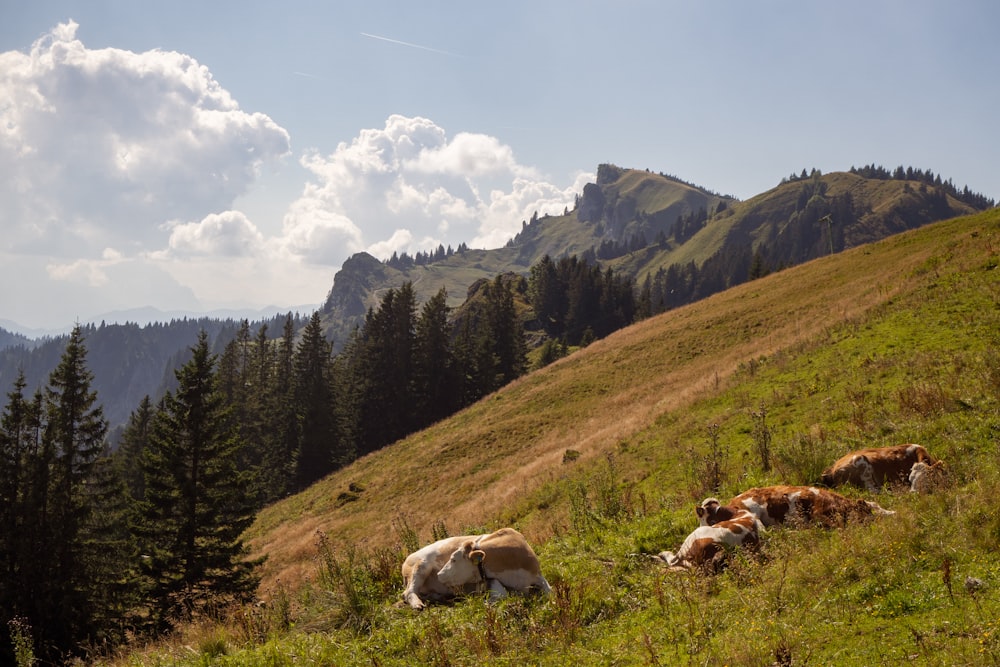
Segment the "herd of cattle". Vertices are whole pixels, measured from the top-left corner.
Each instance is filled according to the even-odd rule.
[[[763,529],[778,525],[796,526],[810,523],[834,527],[856,520],[894,513],[871,501],[851,499],[826,488],[779,485],[751,489],[736,496],[724,505],[718,499],[708,498],[695,508],[700,526],[690,533],[676,552],[664,551],[656,556],[672,569],[703,569],[714,571],[721,568],[728,548],[757,546]],[[423,609],[426,600],[442,601],[486,587],[492,600],[505,597],[509,591],[522,592],[533,590],[548,593],[551,589],[541,572],[538,558],[523,536],[513,528],[504,528],[490,534],[449,537],[430,544],[409,555],[403,562],[404,602],[416,610]],[[826,486],[852,485],[874,492],[886,486],[892,487],[908,485],[913,492],[928,492],[944,472],[943,463],[932,458],[923,446],[903,443],[897,446],[865,449],[844,455],[822,473],[822,483]]]

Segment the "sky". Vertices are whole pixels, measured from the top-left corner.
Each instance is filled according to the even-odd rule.
[[[830,172],[868,164],[922,168],[994,199],[1000,199],[1000,40],[1000,4],[992,0],[848,0],[831,4],[786,0],[675,0],[448,2],[254,1],[0,0],[0,319],[8,328],[57,330],[143,306],[195,314],[221,309],[311,310],[323,302],[343,261],[362,250],[382,259],[463,244],[476,248],[502,247],[535,212],[561,214],[603,163],[667,173],[719,193],[749,199],[803,169]]]

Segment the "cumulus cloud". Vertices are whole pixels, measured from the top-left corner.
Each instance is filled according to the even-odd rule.
[[[147,248],[162,244],[164,220],[201,220],[208,212],[224,210],[256,179],[262,163],[289,154],[289,134],[264,114],[245,112],[202,64],[186,54],[156,50],[138,53],[113,48],[89,49],[76,38],[77,23],[63,23],[35,42],[28,53],[13,51],[0,54],[0,145],[0,198],[11,203],[2,214],[6,249],[24,253],[97,256],[103,247]]]
[[[179,256],[253,257],[259,254],[264,245],[264,238],[253,223],[241,212],[229,210],[219,214],[211,214],[199,222],[194,222],[171,225],[171,232],[169,240],[169,249],[165,252],[153,253],[157,257],[162,257],[166,255]]]
[[[395,252],[414,253],[463,243],[480,248],[501,247],[534,214],[561,213],[582,189],[586,174],[568,187],[556,187],[534,169],[518,162],[511,147],[491,135],[464,132],[451,134],[427,118],[391,115],[382,128],[363,129],[328,155],[314,149],[298,157],[307,180],[299,197],[283,208],[281,227],[257,224],[234,203],[267,175],[266,163],[280,164],[290,153],[290,134],[264,113],[244,111],[206,67],[189,55],[160,49],[139,53],[114,48],[90,49],[76,38],[77,24],[70,20],[35,41],[28,52],[0,52],[0,274],[6,282],[31,283],[31,293],[0,289],[0,315],[30,324],[92,316],[113,309],[147,305],[193,309],[315,303],[328,291],[335,273],[350,255],[365,249],[383,259]]]
[[[589,175],[583,174],[569,187],[561,188],[546,181],[535,169],[519,164],[511,148],[490,135],[462,132],[450,137],[446,131],[427,118],[391,115],[382,129],[365,129],[350,142],[342,142],[331,155],[307,154],[301,162],[314,178],[286,215],[283,222],[286,247],[315,261],[334,260],[339,262],[362,248],[383,259],[395,252],[415,253],[464,242],[472,247],[489,248],[500,247],[521,229],[521,222],[534,215],[557,214],[571,206]]]

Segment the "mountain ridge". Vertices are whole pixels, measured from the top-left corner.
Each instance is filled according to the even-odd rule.
[[[596,182],[587,184],[573,209],[560,216],[533,216],[503,248],[484,250],[462,249],[439,260],[422,263],[398,262],[356,261],[367,253],[352,256],[337,274],[321,310],[325,330],[339,350],[384,290],[412,282],[420,303],[445,287],[451,307],[463,301],[466,288],[477,280],[508,271],[525,275],[541,258],[577,255],[633,277],[637,285],[672,266],[708,267],[723,272],[726,266],[748,265],[759,252],[768,272],[947,218],[974,213],[981,209],[957,199],[949,185],[864,176],[855,171],[805,174],[744,201],[716,194],[671,176],[606,164],[598,166]],[[725,288],[746,278],[729,276],[714,280]],[[705,297],[704,290],[691,298]]]

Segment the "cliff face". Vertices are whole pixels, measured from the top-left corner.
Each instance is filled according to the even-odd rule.
[[[335,311],[347,317],[363,316],[367,309],[364,298],[367,292],[385,281],[388,267],[370,254],[363,252],[354,255],[347,259],[340,270],[335,274],[334,282],[323,307],[324,312]]]

